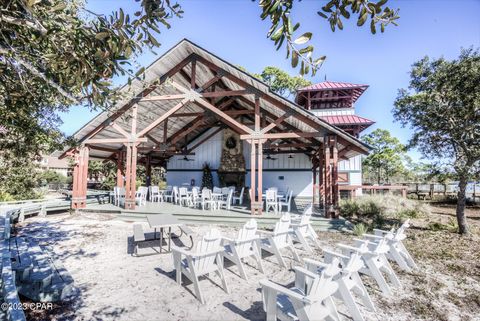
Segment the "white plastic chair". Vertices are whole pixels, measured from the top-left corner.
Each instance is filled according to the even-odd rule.
[[[358,271],[361,273],[373,277],[384,295],[389,296],[393,295],[393,291],[383,275],[386,274],[393,287],[402,288],[400,281],[385,256],[389,249],[386,238],[384,238],[377,243],[368,242],[368,249],[362,254],[362,258],[366,266]],[[355,239],[355,247],[348,246],[342,244],[338,245],[342,250],[343,254],[349,256],[353,252],[357,251],[365,244],[366,240]]]
[[[350,252],[350,256],[346,256],[329,250],[323,250],[325,263],[331,263],[336,259],[340,260],[341,272],[333,280],[338,284],[339,288],[336,296],[343,301],[354,321],[365,321],[365,320],[356,302],[356,296],[360,299],[365,307],[375,313],[376,310],[372,300],[359,275],[358,271],[365,266],[362,257],[368,246],[365,244],[357,248],[359,250]],[[323,263],[310,259],[304,259],[307,269],[313,272],[318,272],[322,267]]]
[[[284,201],[282,201],[278,202],[278,206],[280,211],[281,212],[284,206],[287,208],[287,212],[291,212],[291,203],[293,194],[293,190],[290,190],[286,196],[285,195],[286,199],[285,203]]]
[[[274,213],[277,213],[278,211],[278,207],[277,194],[276,190],[272,189],[268,189],[266,192],[266,212],[267,214],[269,210],[271,207],[274,211]]]
[[[222,254],[226,258],[238,266],[242,278],[248,280],[245,270],[243,262],[242,262],[245,258],[253,256],[257,262],[259,270],[265,274],[261,260],[260,249],[258,245],[257,227],[257,223],[255,219],[250,219],[238,233],[237,239],[231,239],[224,237],[223,239],[225,250]]]
[[[137,191],[135,195],[136,204],[137,202],[140,206],[145,205],[146,205],[146,201],[147,197],[148,188],[143,186],[140,186]]]
[[[180,205],[187,206],[191,205],[190,204],[190,201],[188,195],[188,190],[186,187],[182,187],[180,188],[179,189],[179,199]]]
[[[226,199],[217,201],[217,208],[220,209],[225,208],[226,210],[230,210],[231,208],[233,192],[233,190],[229,189],[228,188],[228,193]]]
[[[245,188],[243,186],[239,194],[239,196],[233,196],[233,197],[232,201],[235,206],[235,204],[242,205],[243,203],[243,197]]]
[[[213,209],[215,206],[215,202],[212,198],[210,189],[204,188],[202,191],[201,197],[201,201],[202,209],[204,210],[207,208]]]
[[[161,195],[159,191],[159,187],[157,186],[151,186],[149,187],[150,199],[153,203],[154,202],[156,201],[159,202],[163,201],[163,197]]]
[[[285,261],[282,256],[280,250],[287,248],[292,252],[293,258],[297,261],[301,261],[293,245],[293,242],[289,230],[291,221],[290,220],[290,215],[287,213],[285,213],[276,224],[273,232],[263,231],[259,231],[261,239],[259,243],[261,248],[262,249],[275,255],[279,263],[282,267],[287,268]]]
[[[194,284],[194,288],[197,299],[203,304],[206,304],[199,284],[199,277],[203,275],[208,275],[213,272],[217,273],[221,280],[223,289],[227,294],[229,292],[223,271],[223,259],[221,254],[224,249],[221,245],[221,241],[222,239],[220,233],[217,229],[213,229],[207,233],[197,245],[194,251],[189,251],[172,245],[172,250],[174,262],[174,266],[176,271],[176,280],[178,284],[182,285],[182,275],[184,275]]]
[[[332,320],[339,321],[340,317],[338,313],[332,297],[338,288],[338,284],[332,280],[339,272],[338,262],[333,262],[330,264],[325,264],[320,273],[314,273],[302,267],[294,267],[295,275],[295,286],[291,288],[287,288],[268,280],[261,280],[263,303],[267,321],[286,320],[299,320],[303,321],[318,320]]]
[[[386,231],[378,229],[374,229],[375,235],[364,234],[364,237],[368,238],[372,242],[377,242],[385,237],[389,246],[389,250],[386,254],[387,258],[396,262],[402,270],[410,273],[414,270],[418,269],[418,267],[410,254],[404,245],[402,241],[407,238],[405,231],[410,225],[410,220],[408,219],[394,232],[393,228],[391,231]]]
[[[317,234],[311,225],[310,221],[311,215],[302,215],[300,221],[291,224],[292,232],[292,237],[293,241],[299,242],[304,248],[308,253],[313,253],[313,250],[308,241],[310,240],[317,248],[320,248],[320,244],[318,242],[318,236]]]

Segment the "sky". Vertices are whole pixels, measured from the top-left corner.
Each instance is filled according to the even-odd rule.
[[[409,81],[409,72],[413,63],[426,55],[435,58],[455,59],[459,55],[461,48],[480,47],[480,0],[388,0],[389,7],[400,8],[399,26],[388,25],[384,33],[371,34],[368,24],[358,28],[355,20],[344,22],[344,30],[332,32],[327,21],[315,14],[326,1],[304,0],[296,3],[291,16],[294,22],[301,22],[299,34],[308,31],[314,33],[311,43],[315,48],[314,58],[326,54],[327,60],[314,78],[306,77],[314,83],[325,80],[340,81],[370,85],[368,89],[356,103],[356,114],[377,122],[363,133],[380,128],[387,129],[403,143],[407,143],[412,133],[411,129],[402,127],[393,121],[392,108],[399,88],[407,88]],[[290,61],[285,59],[285,50],[276,51],[272,41],[265,37],[270,23],[259,18],[261,10],[257,2],[246,0],[178,0],[185,12],[183,18],[171,20],[172,29],[165,29],[156,37],[162,46],[154,50],[159,56],[185,37],[235,65],[241,65],[251,72],[260,72],[264,67],[273,65],[283,69],[292,75],[296,75],[299,70],[291,68]],[[59,128],[67,135],[73,134],[98,113],[82,107],[73,107],[69,112],[60,114],[64,124]],[[130,13],[138,3],[133,0],[88,0],[87,7],[96,13],[108,13],[120,7]],[[138,58],[139,65],[147,66],[157,58],[155,54],[147,52]],[[420,160],[422,155],[412,150],[409,155],[415,160]],[[122,84],[125,79],[116,79],[116,84]]]

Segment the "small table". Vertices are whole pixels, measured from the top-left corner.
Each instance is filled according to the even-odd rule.
[[[163,242],[164,238],[163,234],[165,228],[168,228],[167,241],[168,245],[168,249],[169,250],[165,249],[165,253],[171,252],[171,231],[172,227],[183,225],[177,218],[170,214],[151,214],[147,216],[147,220],[151,228],[154,228],[154,232],[156,236],[156,229],[159,228],[160,230],[160,254],[163,250]]]

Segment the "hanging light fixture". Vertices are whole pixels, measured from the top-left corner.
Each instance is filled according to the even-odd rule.
[[[293,152],[292,154],[292,149],[290,146],[290,152],[288,156],[288,159],[293,159],[294,157]]]

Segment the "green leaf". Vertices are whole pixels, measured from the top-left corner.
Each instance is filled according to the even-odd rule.
[[[98,40],[103,40],[108,37],[109,37],[109,33],[107,32],[100,32],[96,34],[95,37]]]
[[[52,7],[51,11],[56,12],[56,11],[60,11],[64,10],[67,6],[66,3],[60,3],[56,5],[57,6]]]
[[[282,25],[281,27],[280,27],[272,34],[270,38],[275,41],[276,40],[278,40],[282,34],[284,29]]]
[[[139,77],[137,76],[141,75],[145,70],[145,67],[143,67],[139,69],[135,74],[135,76]]]
[[[328,18],[328,16],[322,12],[320,11],[318,11],[317,14],[322,17],[326,19]]]
[[[318,58],[313,61],[314,66],[315,65],[319,65],[323,63],[326,59],[326,56],[322,56]]]
[[[368,17],[368,13],[365,9],[365,11],[359,18],[357,22],[357,26],[363,26],[363,25],[366,21],[366,20]]]
[[[303,44],[311,40],[312,34],[311,32],[306,32],[301,36],[297,38],[294,42],[296,44]]]
[[[293,50],[295,51],[292,51],[292,57],[291,64],[293,68],[296,68],[298,64],[299,59],[297,51]]]
[[[370,26],[371,32],[372,34],[376,34],[376,26],[374,20],[372,20]]]

